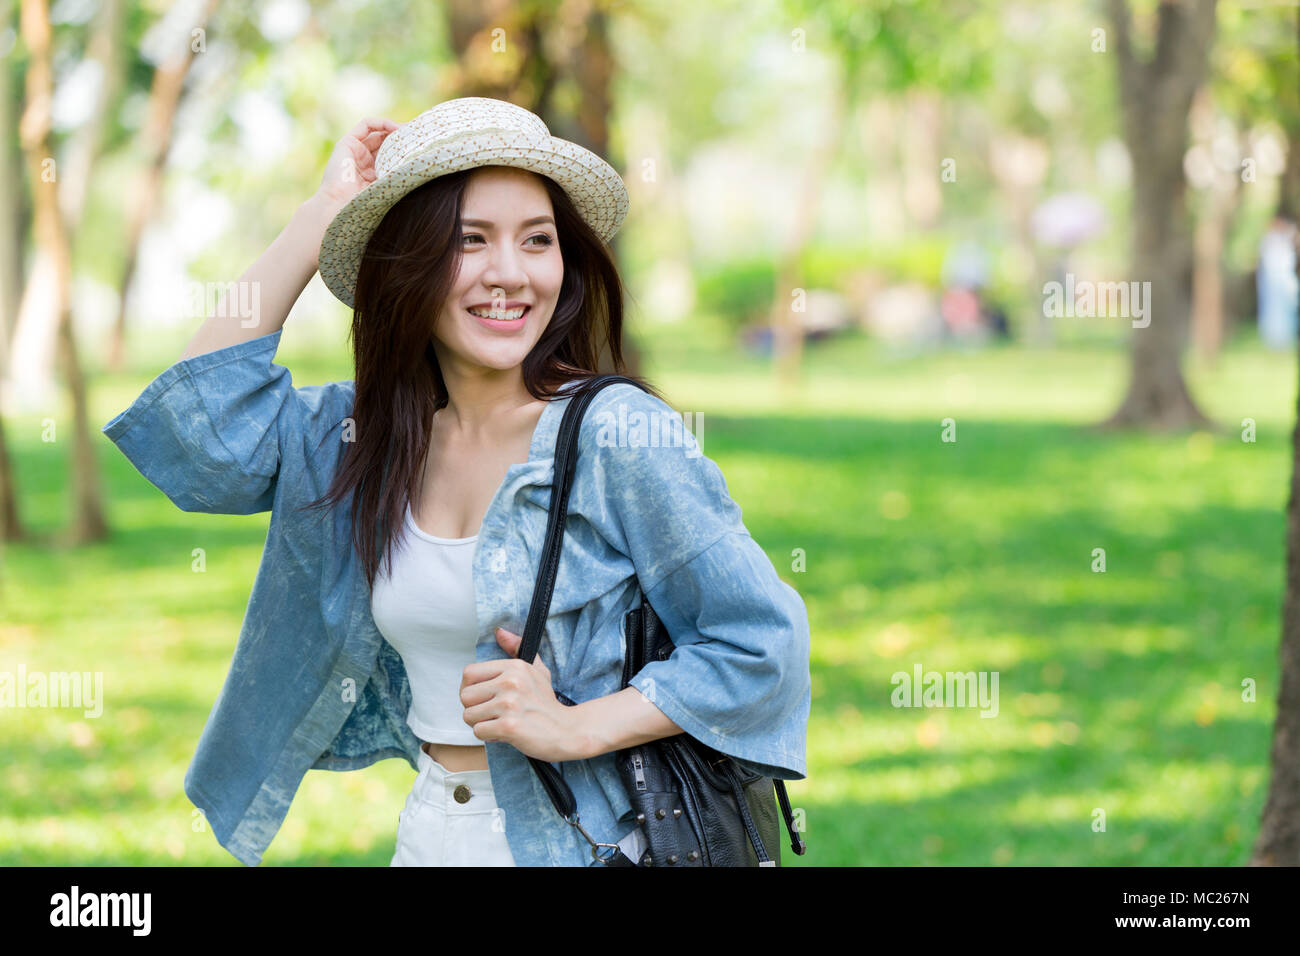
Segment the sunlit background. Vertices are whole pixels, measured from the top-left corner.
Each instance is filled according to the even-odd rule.
[[[0,204],[0,670],[103,672],[103,712],[0,706],[0,864],[233,864],[182,793],[183,775],[230,662],[270,517],[184,514],[149,484],[98,431],[178,356],[205,316],[204,285],[236,280],[317,187],[334,142],[366,115],[402,122],[455,95],[499,96],[538,112],[554,133],[605,155],[627,181],[632,211],[613,244],[627,285],[630,367],[662,387],[674,409],[703,417],[702,450],[719,464],[749,529],[810,610],[813,690],[806,779],[787,783],[810,852],[783,865],[1242,865],[1267,849],[1260,837],[1276,708],[1296,385],[1296,213],[1300,187],[1300,35],[1295,4],[839,0],[792,2],[105,2],[18,3],[10,0],[0,38],[3,126]],[[388,864],[412,768],[389,759],[359,772],[308,772],[265,864]],[[299,386],[350,378],[347,311],[315,276],[293,310],[277,356]],[[997,715],[969,706],[895,707],[897,673],[997,674]],[[62,231],[43,224],[56,196]]]

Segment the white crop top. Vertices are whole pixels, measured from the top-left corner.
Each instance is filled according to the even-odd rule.
[[[459,539],[440,538],[427,534],[416,525],[408,503],[405,515],[406,535],[394,543],[391,567],[386,575],[382,564],[372,591],[372,614],[379,631],[401,655],[412,691],[412,702],[406,723],[420,740],[435,743],[484,746],[464,721],[459,692],[463,668],[476,660],[477,620],[473,587],[472,564],[478,535]],[[617,842],[624,854],[639,862],[648,846],[639,825]]]
[[[459,697],[463,668],[476,661],[477,620],[471,568],[478,536],[450,540],[429,535],[416,525],[408,503],[405,514],[405,536],[394,542],[391,568],[386,575],[381,564],[372,592],[371,611],[378,630],[401,655],[413,694],[407,724],[421,741],[459,745],[484,746],[463,718],[464,708]]]

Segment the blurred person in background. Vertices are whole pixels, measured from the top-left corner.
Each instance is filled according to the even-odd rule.
[[[1288,210],[1282,210],[1273,218],[1259,245],[1259,264],[1257,272],[1258,325],[1261,341],[1270,349],[1294,348],[1297,336],[1297,312],[1298,282],[1296,272],[1296,223]]]
[[[940,306],[945,334],[952,339],[983,342],[991,336],[1006,338],[1008,334],[1005,312],[995,303],[991,301],[987,290],[989,270],[988,255],[982,244],[975,240],[963,240],[950,247],[942,268],[943,289]]]

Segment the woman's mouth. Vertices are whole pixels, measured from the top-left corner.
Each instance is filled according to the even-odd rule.
[[[485,327],[497,331],[510,331],[522,328],[531,309],[531,305],[520,308],[503,310],[477,309],[467,309],[466,311]]]

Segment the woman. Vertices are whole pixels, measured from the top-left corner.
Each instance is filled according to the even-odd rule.
[[[622,382],[598,391],[583,417],[562,555],[543,640],[533,663],[515,660],[545,534],[558,426],[573,388],[594,374],[602,339],[621,373],[621,287],[606,245],[628,208],[622,180],[599,156],[550,135],[536,116],[501,100],[467,98],[445,102],[404,125],[367,119],[336,145],[321,186],[240,282],[253,290],[254,315],[208,317],[181,358],[103,429],[144,475],[184,510],[242,514],[271,510],[271,527],[232,666],[186,776],[186,791],[234,856],[255,865],[278,828],[306,769],[357,770],[387,756],[403,756],[420,772],[400,818],[393,865],[596,865],[599,845],[639,861],[644,842],[612,760],[617,750],[684,731],[774,779],[802,779],[810,690],[807,610],[747,532],[721,474],[659,396]],[[316,269],[353,314],[354,380],[300,388],[272,360],[288,310]],[[622,622],[639,584],[677,645],[670,659],[649,664],[621,691]],[[557,816],[526,758],[558,763],[580,807],[581,831]]]

